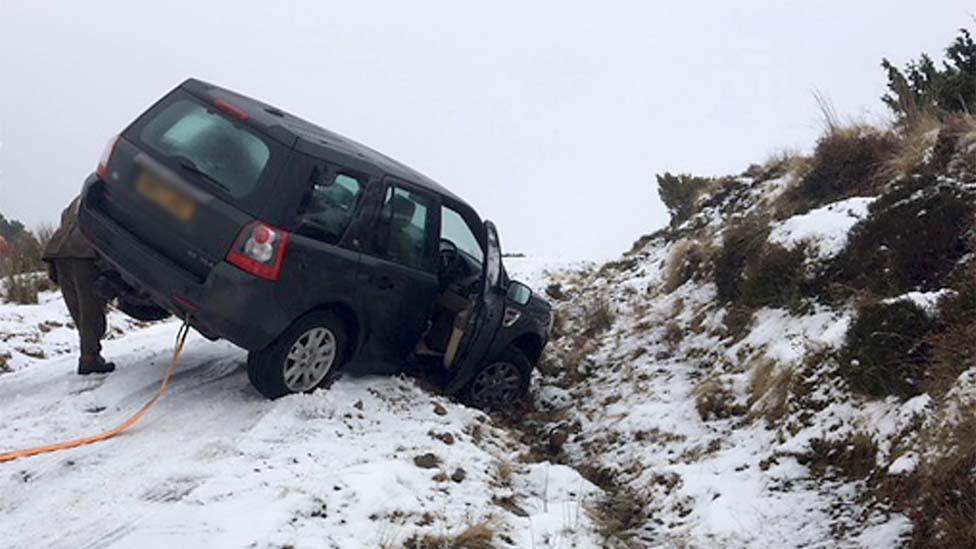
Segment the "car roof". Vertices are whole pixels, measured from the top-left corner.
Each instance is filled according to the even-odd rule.
[[[374,149],[273,106],[241,94],[198,79],[190,78],[182,83],[180,87],[199,97],[230,102],[247,113],[249,122],[261,127],[271,136],[289,146],[294,146],[297,139],[359,159],[375,166],[388,175],[404,180],[441,195],[470,208],[468,204],[452,192],[430,178],[408,166]]]

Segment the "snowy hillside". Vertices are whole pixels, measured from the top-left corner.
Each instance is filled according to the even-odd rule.
[[[191,336],[169,395],[135,431],[98,445],[0,465],[0,544],[1,548],[67,547],[441,547],[597,547],[601,544],[585,507],[602,496],[602,492],[566,465],[524,464],[518,457],[529,450],[482,413],[453,403],[404,378],[343,378],[327,391],[267,402],[250,387],[243,369],[244,353],[229,345]],[[43,293],[39,306],[0,305],[0,351],[12,372],[0,373],[0,451],[45,444],[108,430],[132,414],[153,395],[168,363],[178,325],[172,321],[145,327],[113,312],[105,354],[120,366],[112,375],[81,378],[74,373],[77,345],[66,310],[57,294]]]
[[[902,174],[875,169],[899,155],[910,136],[865,128],[837,128],[823,137],[812,158],[782,157],[735,177],[712,179],[667,176],[686,202],[675,207],[672,227],[639,240],[621,259],[601,266],[551,274],[544,284],[557,309],[556,333],[536,389],[537,409],[529,421],[540,434],[561,428],[570,434],[560,459],[581,469],[590,480],[631,504],[605,513],[616,520],[606,538],[628,546],[753,547],[968,547],[976,538],[976,365],[972,336],[976,335],[976,237],[976,126],[967,118],[948,123],[929,138],[928,151]]]

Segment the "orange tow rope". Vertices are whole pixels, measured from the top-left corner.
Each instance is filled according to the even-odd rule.
[[[20,450],[0,454],[0,463],[9,462],[24,458],[90,445],[113,438],[129,430],[141,421],[166,394],[181,355],[189,328],[188,324],[184,323],[178,333],[171,364],[156,395],[134,415],[122,424],[111,430],[95,435],[55,444]]]

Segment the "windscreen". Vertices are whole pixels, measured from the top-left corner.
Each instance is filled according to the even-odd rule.
[[[172,102],[146,123],[140,132],[139,137],[143,144],[157,154],[199,175],[232,196],[243,197],[255,188],[268,164],[271,153],[269,145],[255,133],[196,102],[188,99],[179,99]]]

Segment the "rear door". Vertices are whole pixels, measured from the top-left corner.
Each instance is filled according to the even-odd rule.
[[[245,118],[219,109],[178,88],[144,114],[121,135],[111,156],[105,183],[95,197],[95,206],[142,240],[201,280],[205,279],[211,268],[225,257],[237,234],[246,223],[262,214],[275,199],[273,185],[289,154],[288,147],[248,126]]]
[[[301,199],[297,208],[288,253],[289,264],[294,266],[283,276],[287,277],[277,297],[279,304],[296,316],[323,304],[341,303],[356,311],[358,307],[356,297],[359,285],[357,275],[361,266],[361,254],[351,243],[350,227],[360,213],[363,199],[369,190],[370,174],[318,159],[296,155],[300,161],[293,163],[296,171],[301,170],[305,175],[298,178],[305,180]]]
[[[373,197],[377,207],[367,229],[359,237],[359,245],[363,251],[359,290],[360,309],[367,312],[367,331],[362,360],[377,371],[399,369],[404,359],[411,353],[428,325],[438,290],[437,265],[437,243],[440,227],[440,201],[436,194],[402,181],[387,178],[379,193]]]
[[[459,390],[472,379],[487,358],[486,355],[501,325],[506,296],[503,288],[502,263],[500,244],[496,228],[491,221],[485,221],[485,246],[480,294],[472,313],[467,320],[460,346],[451,368],[455,372],[447,392],[452,393]]]

